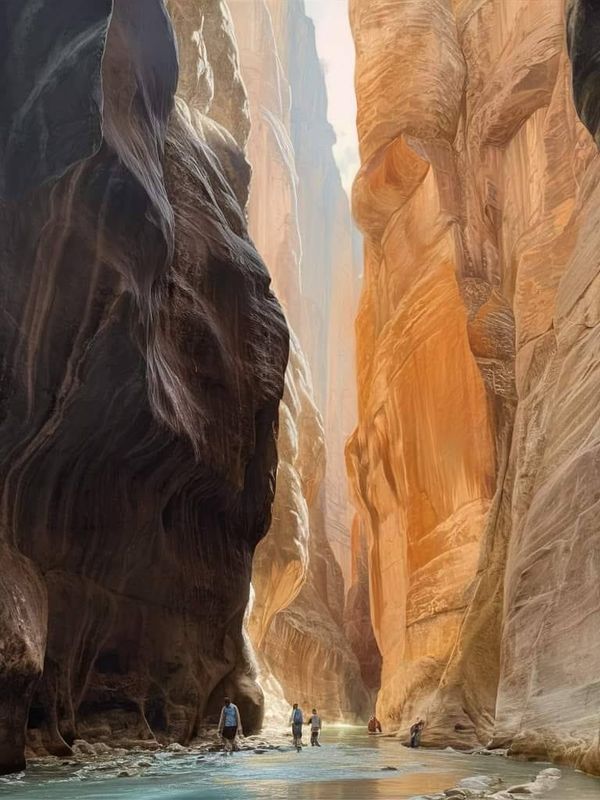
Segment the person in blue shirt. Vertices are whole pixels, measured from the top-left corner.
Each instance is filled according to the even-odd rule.
[[[225,752],[232,753],[233,749],[238,749],[235,743],[237,735],[243,736],[242,726],[239,711],[236,705],[232,703],[229,697],[224,697],[224,705],[221,711],[218,727],[218,732],[223,740]]]
[[[302,748],[302,738],[303,712],[296,702],[294,703],[290,717],[289,724],[291,724],[292,730],[293,743],[296,748],[297,752],[300,752]]]

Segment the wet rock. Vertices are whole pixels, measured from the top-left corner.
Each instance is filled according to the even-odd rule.
[[[469,777],[460,781],[459,786],[461,788],[467,789],[482,790],[480,791],[489,790],[503,781],[497,776],[491,776],[481,775],[479,776]]]
[[[93,749],[96,756],[102,756],[110,754],[114,754],[113,749],[104,742],[98,742],[93,745]]]
[[[79,756],[80,755],[92,756],[96,755],[94,746],[84,740],[75,740],[72,746],[74,754]]]
[[[174,754],[185,754],[189,752],[187,748],[183,746],[179,743],[171,743],[166,749],[167,752]]]

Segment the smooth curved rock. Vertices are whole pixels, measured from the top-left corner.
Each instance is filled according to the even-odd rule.
[[[22,197],[44,182],[63,175],[70,166],[98,152],[102,142],[101,109],[102,102],[101,65],[113,0],[93,0],[73,6],[70,0],[38,3],[33,0],[6,0],[3,5],[0,33],[0,50],[10,71],[10,80],[0,98],[0,198],[5,201]],[[35,46],[31,40],[31,21],[35,27]],[[64,20],[69,18],[70,26],[65,38]],[[67,96],[64,91],[64,83],[71,87]]]
[[[178,71],[173,33],[163,2],[116,0],[102,61],[103,107],[97,101],[98,77],[93,70],[67,71],[52,97],[61,105],[73,96],[74,125],[61,132],[58,150],[43,129],[53,124],[48,97],[40,91],[30,129],[48,145],[46,155],[30,174],[28,201],[19,200],[21,185],[5,181],[10,202],[0,205],[1,315],[0,452],[3,572],[1,591],[12,598],[0,615],[0,638],[10,648],[0,651],[0,771],[22,766],[22,732],[28,716],[29,737],[50,753],[67,753],[76,739],[98,742],[190,741],[205,715],[215,712],[223,690],[234,693],[249,731],[261,725],[262,701],[242,632],[254,549],[269,526],[276,464],[275,436],[288,347],[287,329],[264,266],[247,235],[243,212],[226,175],[236,171],[218,155],[233,154],[232,135],[197,116],[212,109],[173,104]],[[44,22],[51,4],[38,2],[26,36],[31,81],[41,90],[48,57]],[[75,18],[53,2],[52,30],[79,31],[84,40],[90,35],[85,16]],[[71,43],[57,37],[54,58],[69,64]],[[104,27],[98,23],[92,50],[102,53]],[[15,154],[2,140],[0,158],[5,165]],[[8,60],[3,84],[14,81]],[[104,140],[94,153],[100,123]]]
[[[468,748],[484,742],[598,771],[598,576],[595,510],[598,499],[594,355],[597,345],[598,154],[573,108],[563,2],[529,3],[354,0],[350,8],[357,47],[357,86],[362,165],[354,187],[354,213],[366,236],[365,286],[357,321],[358,343],[359,424],[347,450],[355,497],[368,538],[371,613],[384,664],[378,714],[390,728],[405,732],[417,714],[427,718],[423,743]],[[598,51],[594,36],[600,21],[594,2],[569,2],[568,34],[573,62],[573,95],[583,119],[597,140]]]

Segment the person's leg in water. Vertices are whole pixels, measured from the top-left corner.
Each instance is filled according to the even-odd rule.
[[[223,728],[222,736],[223,736],[225,754],[233,755],[233,750],[235,746],[235,740],[237,733],[237,727],[231,727],[227,726]]]
[[[294,745],[296,748],[297,752],[300,752],[302,748],[302,726],[294,723],[293,728],[293,737]]]
[[[321,746],[319,740],[319,730],[313,730],[311,733],[311,746],[315,746],[319,747]]]

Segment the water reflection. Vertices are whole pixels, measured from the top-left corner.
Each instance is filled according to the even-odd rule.
[[[407,798],[428,793],[441,792],[448,788],[456,785],[463,775],[460,771],[448,771],[437,773],[429,773],[423,772],[407,774],[397,777],[381,778],[366,780],[342,780],[335,783],[318,781],[303,787],[302,792],[302,800],[348,800],[352,798],[358,799],[387,800],[391,798]],[[289,798],[297,796],[290,792]]]

